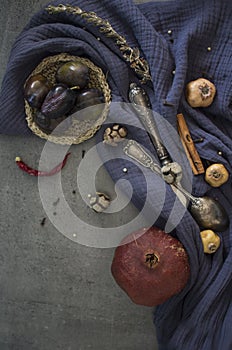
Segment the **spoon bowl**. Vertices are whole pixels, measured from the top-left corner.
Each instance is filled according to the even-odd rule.
[[[180,183],[173,183],[170,185],[175,187],[189,200],[190,204],[190,211],[193,217],[200,227],[204,229],[211,229],[217,231],[224,231],[228,228],[229,224],[229,218],[225,210],[221,204],[212,198],[207,196],[201,197],[196,197],[183,188]],[[135,160],[143,166],[148,168],[158,175],[162,176],[162,174],[159,165],[155,163],[151,156],[147,153],[143,147],[134,140],[129,140],[124,148],[124,153],[131,158]]]
[[[191,201],[190,211],[192,215],[200,227],[210,229],[217,231],[224,231],[228,228],[229,224],[229,219],[227,214],[224,208],[221,204],[210,197],[204,196]]]

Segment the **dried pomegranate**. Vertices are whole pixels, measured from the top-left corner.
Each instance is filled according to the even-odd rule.
[[[186,93],[187,101],[189,105],[195,108],[196,107],[207,107],[211,105],[214,99],[216,92],[216,88],[214,84],[208,80],[203,78],[199,78],[196,80],[192,81],[187,84],[186,89]]]
[[[186,251],[180,241],[157,228],[153,227],[148,229],[144,228],[127,236],[116,249],[111,268],[112,275],[118,284],[128,295],[134,303],[146,306],[155,306],[163,303],[172,296],[180,292],[185,287],[190,275],[190,268]]]

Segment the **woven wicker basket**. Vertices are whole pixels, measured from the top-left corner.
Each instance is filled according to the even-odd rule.
[[[94,136],[94,135],[104,122],[107,116],[111,99],[111,92],[107,83],[106,78],[101,69],[95,65],[88,59],[71,55],[64,53],[61,54],[47,57],[37,66],[28,78],[36,74],[41,74],[50,80],[52,84],[55,84],[55,75],[58,68],[61,64],[70,61],[80,62],[88,66],[90,78],[87,88],[95,88],[100,89],[104,97],[104,107],[102,112],[98,118],[94,120],[82,120],[78,121],[76,117],[72,122],[70,127],[59,135],[46,133],[39,128],[34,121],[34,117],[36,110],[30,107],[27,101],[25,101],[25,110],[27,123],[32,132],[41,138],[46,139],[52,142],[67,145],[78,144]]]

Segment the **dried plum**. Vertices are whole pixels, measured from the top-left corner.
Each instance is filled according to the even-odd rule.
[[[72,87],[76,86],[80,89],[85,88],[87,85],[89,81],[89,70],[87,66],[79,62],[70,61],[61,65],[58,69],[56,75],[56,79],[58,83],[62,83],[68,85],[66,86]]]
[[[36,75],[30,77],[26,82],[24,89],[24,96],[25,98],[28,102],[31,107],[39,109],[41,106],[45,98],[49,91],[52,87],[51,83],[47,80],[47,78],[40,74],[36,74]]]
[[[68,114],[72,109],[75,103],[76,97],[76,92],[63,84],[57,84],[50,90],[45,99],[42,105],[41,110],[42,114],[52,119],[56,119]]]

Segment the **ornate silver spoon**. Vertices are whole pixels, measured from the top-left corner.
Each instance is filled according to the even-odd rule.
[[[200,227],[207,229],[211,229],[217,231],[222,231],[226,230],[229,224],[229,219],[227,214],[225,210],[220,203],[211,198],[207,196],[201,197],[196,197],[191,194],[182,187],[180,183],[172,183],[171,187],[172,186],[176,187],[190,202],[190,207],[189,209],[193,217]],[[162,173],[159,165],[154,162],[152,158],[144,149],[140,144],[133,140],[129,140],[123,150],[125,154],[139,163],[144,166],[152,170],[153,172],[162,176]]]
[[[159,132],[152,114],[150,101],[148,96],[144,89],[139,86],[135,83],[131,83],[129,93],[129,99],[138,116],[140,120],[144,126],[154,146],[161,164],[161,166],[165,165],[172,162],[172,160],[166,148],[162,142]]]
[[[163,175],[163,179],[170,184],[177,182],[179,182],[182,176],[182,170],[179,164],[173,161],[168,151],[162,142],[161,137],[152,112],[151,107],[150,101],[148,96],[144,89],[139,86],[135,83],[131,83],[129,91],[129,99],[140,120],[144,126],[149,136],[158,156],[161,166],[161,171]]]

